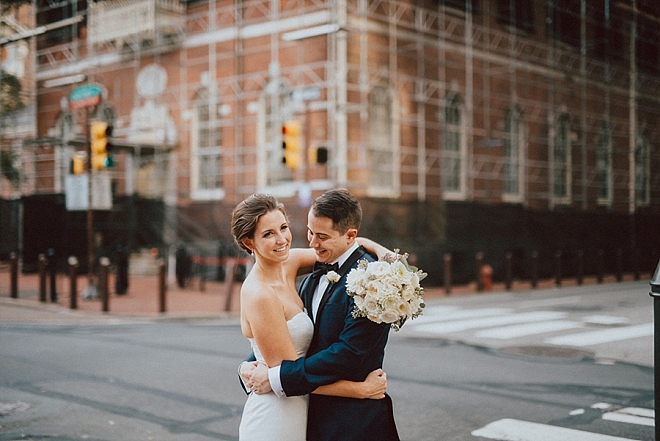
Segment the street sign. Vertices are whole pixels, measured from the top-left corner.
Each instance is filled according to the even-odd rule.
[[[90,201],[89,190],[89,174],[83,174],[81,175],[67,175],[65,178],[65,188],[66,194],[65,203],[67,211],[84,211],[88,209]],[[106,171],[100,172],[92,173],[91,198],[91,206],[93,210],[112,210],[112,196],[110,175]]]
[[[291,96],[293,101],[308,101],[315,100],[320,98],[321,94],[320,88],[316,86],[311,86],[303,88],[299,89],[296,89],[291,92]]]
[[[96,84],[86,84],[76,88],[71,92],[69,100],[69,106],[71,110],[96,106],[101,102],[102,91],[100,86]]]

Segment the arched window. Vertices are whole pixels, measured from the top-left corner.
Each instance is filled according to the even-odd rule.
[[[525,144],[524,125],[522,119],[522,114],[518,106],[512,106],[506,113],[504,124],[503,161],[504,199],[513,202],[518,202],[522,200],[524,191],[524,180],[525,176],[524,171]]]
[[[610,206],[612,202],[612,150],[611,131],[608,124],[605,121],[601,126],[596,147],[597,151],[597,189],[598,193],[597,200],[599,204]]]
[[[567,114],[563,113],[557,119],[555,123],[551,159],[551,183],[553,203],[569,203],[571,196],[571,174],[572,170],[571,163],[571,152],[570,129],[569,119]]]
[[[369,98],[369,158],[368,156],[370,174],[369,187],[369,193],[374,196],[397,196],[399,178],[398,174],[399,166],[396,155],[397,150],[394,134],[394,128],[392,99],[389,90],[386,86],[377,86],[372,89]]]
[[[442,153],[442,188],[444,197],[450,199],[461,199],[465,197],[467,177],[467,151],[463,111],[463,105],[458,95],[454,95],[447,98],[445,105]]]
[[[638,134],[635,145],[634,159],[635,181],[635,204],[638,206],[645,206],[649,204],[650,166],[649,148],[646,136],[642,134]]]
[[[222,151],[220,135],[219,116],[217,112],[218,99],[210,93],[208,87],[199,90],[195,98],[194,103],[191,132],[192,132],[191,147],[191,184],[192,190],[191,195],[193,199],[220,199],[225,195],[222,186]]]

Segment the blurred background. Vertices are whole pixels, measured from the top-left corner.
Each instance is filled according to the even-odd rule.
[[[156,274],[158,259],[164,258],[173,277],[176,262],[190,262],[188,270],[211,280],[224,280],[227,259],[239,256],[229,230],[232,207],[255,191],[275,194],[287,206],[296,246],[306,246],[306,213],[313,198],[330,188],[346,187],[358,197],[365,213],[361,234],[411,254],[411,260],[430,274],[426,284],[461,283],[475,279],[475,260],[492,266],[494,280],[553,276],[559,261],[563,275],[653,271],[660,256],[660,45],[660,4],[654,0],[343,0],[339,1],[119,0],[3,0],[0,13],[0,260],[18,252],[23,273],[37,272],[39,254],[47,254],[63,272],[70,255],[79,258],[82,272],[104,255],[115,265],[125,258],[131,274]],[[240,279],[246,270],[244,261],[235,276]]]

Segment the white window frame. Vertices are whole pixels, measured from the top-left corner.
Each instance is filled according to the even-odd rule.
[[[650,149],[647,137],[642,133],[638,133],[635,141],[634,164],[634,169],[635,173],[634,180],[635,189],[634,193],[635,201],[635,206],[648,206],[650,202]],[[643,191],[643,197],[639,197],[640,191]],[[640,180],[644,180],[643,181],[640,186]],[[640,160],[644,162],[640,164]]]
[[[222,185],[223,174],[222,165],[222,144],[220,134],[220,121],[218,112],[217,99],[214,98],[208,88],[203,88],[198,91],[193,102],[191,125],[191,144],[190,155],[191,171],[190,175],[191,199],[199,201],[210,200],[222,200],[225,196],[225,191]],[[208,157],[217,162],[218,166],[217,176],[219,176],[220,184],[215,187],[206,187],[202,185],[202,157]],[[208,108],[209,112],[207,129],[214,129],[218,131],[217,136],[218,145],[201,147],[201,131],[204,129],[202,121],[200,121],[200,104],[205,104]]]
[[[572,136],[570,128],[570,119],[567,113],[561,112],[555,120],[551,128],[549,161],[550,165],[550,186],[549,191],[551,200],[553,205],[570,204],[572,196]],[[562,183],[565,187],[565,194],[561,195],[557,195],[556,188],[557,188],[558,178],[556,171],[562,166],[565,173],[565,181]],[[565,145],[565,156],[559,165],[557,158],[557,148],[562,134],[566,137],[561,140]]]
[[[613,179],[612,158],[613,146],[612,142],[611,129],[608,123],[604,122],[601,126],[598,136],[596,147],[597,204],[600,205],[611,207],[613,202]],[[601,192],[604,188],[606,192],[605,196]]]
[[[468,165],[467,142],[467,131],[465,113],[465,107],[463,102],[458,94],[451,94],[445,100],[445,104],[442,115],[444,124],[441,151],[441,157],[442,161],[441,170],[441,181],[443,198],[447,200],[465,200],[467,193],[467,169]],[[449,190],[445,189],[445,162],[448,157],[459,160],[458,174],[458,188]],[[450,155],[446,149],[450,130],[454,134],[458,134],[458,150],[453,150]],[[447,111],[450,107],[457,106],[459,120],[458,124],[451,124],[447,123]]]
[[[368,116],[369,120],[368,153],[369,182],[367,193],[371,197],[396,198],[400,193],[400,159],[399,132],[399,123],[396,117],[396,108],[395,101],[390,87],[385,84],[379,84],[372,89],[369,95],[369,107]],[[381,160],[390,157],[388,163]],[[388,175],[383,178],[380,174]],[[382,101],[377,104],[375,100]],[[376,110],[375,106],[380,106]]]
[[[504,153],[508,148],[506,143],[515,144],[518,150],[513,154],[503,155],[502,159],[503,163],[503,172],[504,185],[502,197],[504,202],[515,203],[523,202],[526,190],[525,185],[526,173],[526,141],[525,126],[520,108],[516,104],[507,111],[505,119],[505,126]],[[514,166],[516,173],[516,192],[507,190],[507,183],[512,180],[509,177],[509,168]]]

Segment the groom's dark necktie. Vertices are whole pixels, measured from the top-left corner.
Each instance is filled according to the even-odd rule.
[[[329,264],[321,262],[315,262],[313,271],[310,276],[308,287],[305,294],[305,302],[308,313],[311,319],[315,321],[315,313],[313,305],[314,294],[319,284],[321,277],[331,271],[338,271],[338,264]],[[322,296],[322,293],[318,294]]]

